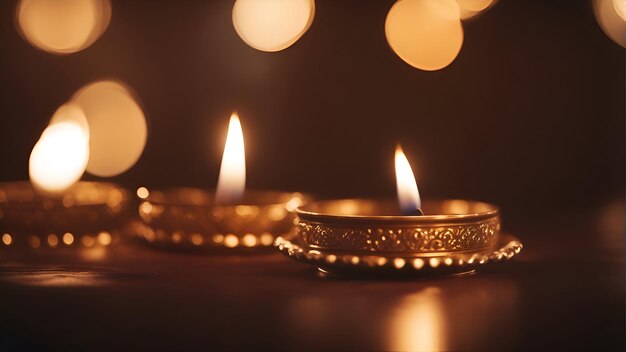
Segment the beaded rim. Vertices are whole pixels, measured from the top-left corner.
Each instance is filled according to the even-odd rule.
[[[285,192],[252,190],[246,191],[242,204],[232,205],[216,205],[212,203],[213,195],[212,191],[194,188],[176,188],[160,190],[149,190],[143,186],[136,191],[140,203],[138,209],[140,221],[135,224],[134,233],[148,244],[157,246],[184,249],[224,249],[271,247],[276,237],[290,232],[294,226],[295,216],[293,210],[299,205],[310,200],[310,196],[297,192]]]
[[[0,249],[4,248],[27,249],[42,249],[46,248],[53,249],[58,249],[74,247],[83,247],[87,248],[94,247],[105,247],[118,244],[122,239],[123,235],[121,230],[101,230],[103,231],[87,232],[83,233],[77,232],[52,233],[48,234],[17,234],[9,232],[4,232],[0,234]]]
[[[344,251],[334,251],[309,248],[301,244],[298,236],[278,237],[274,243],[275,247],[284,255],[302,263],[311,264],[326,272],[350,272],[364,274],[380,274],[384,273],[399,274],[432,274],[471,271],[489,264],[502,262],[510,259],[521,252],[523,245],[516,237],[507,234],[501,236],[497,248],[484,251],[471,251],[462,253],[428,254],[408,252],[404,253],[368,253]]]
[[[117,244],[122,237],[130,217],[131,201],[127,190],[113,183],[80,181],[74,184],[69,190],[58,196],[47,196],[39,194],[29,181],[0,182],[0,248],[13,249],[41,249],[45,248],[56,249],[75,247],[84,247],[107,246]]]
[[[134,234],[148,244],[166,247],[184,248],[189,249],[218,248],[232,249],[237,248],[248,248],[271,247],[277,237],[273,234],[269,232],[258,234],[248,233],[240,235],[232,233],[221,233],[209,234],[198,232],[192,232],[179,230],[171,231],[162,229],[154,228],[141,222],[134,223]]]

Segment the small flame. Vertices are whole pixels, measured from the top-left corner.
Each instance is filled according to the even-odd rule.
[[[236,112],[233,112],[230,119],[228,133],[226,141],[221,165],[216,194],[216,203],[221,205],[230,204],[235,204],[241,201],[245,187],[246,170],[245,165],[245,153],[242,129],[240,121]]]
[[[31,152],[29,163],[29,173],[31,181],[36,187],[43,191],[54,193],[62,192],[78,181],[84,172],[89,158],[89,136],[80,124],[72,121],[65,121],[52,124],[46,128]]]
[[[421,200],[414,175],[410,165],[399,144],[395,152],[395,163],[396,179],[398,198],[401,210],[405,213],[415,213],[417,209],[421,209]]]

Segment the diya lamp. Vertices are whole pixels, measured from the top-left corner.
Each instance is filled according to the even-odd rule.
[[[142,187],[137,190],[137,195],[141,202],[138,209],[141,222],[137,224],[137,235],[151,244],[163,247],[191,249],[246,248],[271,247],[277,236],[285,234],[293,230],[295,216],[292,212],[308,198],[300,193],[251,190],[245,189],[246,172],[243,133],[238,114],[232,113],[230,120],[216,191],[193,188],[176,188],[160,190],[152,190]]]
[[[312,202],[297,208],[297,231],[291,235],[279,237],[275,242],[277,249],[293,259],[316,266],[320,271],[344,274],[374,274],[395,275],[457,273],[470,272],[481,266],[509,259],[521,251],[522,243],[512,236],[500,232],[499,208],[494,205],[482,202],[456,199],[422,202],[411,167],[399,145],[395,153],[395,165],[398,197],[398,201],[367,199],[346,199]]]
[[[89,130],[82,111],[77,105],[67,104],[60,107],[34,147],[29,160],[29,169],[30,181],[10,182],[0,183],[0,248],[48,248],[108,246],[120,240],[120,230],[123,226],[128,208],[128,197],[125,190],[111,183],[79,181],[85,170],[89,156]]]

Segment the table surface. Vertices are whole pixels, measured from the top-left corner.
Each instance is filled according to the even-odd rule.
[[[612,219],[589,226],[575,226],[568,220],[568,231],[559,225],[515,234],[524,241],[525,249],[514,260],[467,276],[402,280],[375,280],[320,276],[314,268],[291,260],[273,251],[248,254],[193,254],[158,250],[134,243],[87,249],[41,249],[25,253],[5,249],[0,251],[0,350],[178,350],[210,349],[335,350],[569,350],[575,349],[623,351],[625,347],[624,256],[623,212]]]

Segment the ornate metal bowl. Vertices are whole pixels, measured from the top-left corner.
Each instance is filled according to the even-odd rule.
[[[307,197],[299,193],[263,191],[246,191],[242,204],[236,205],[217,205],[213,203],[214,195],[212,191],[190,188],[178,188],[161,191],[155,190],[147,192],[145,197],[140,197],[139,214],[142,221],[137,226],[137,234],[150,244],[168,247],[189,248],[246,248],[271,246],[276,237],[292,231],[295,218],[293,211],[304,202]]]
[[[123,228],[129,223],[129,197],[127,191],[111,183],[91,182],[78,182],[60,195],[44,195],[37,192],[28,181],[0,183],[0,247],[11,248],[59,248],[83,245],[87,247],[113,244],[119,241]]]
[[[425,215],[415,216],[402,215],[394,201],[380,201],[361,199],[345,199],[309,203],[297,209],[297,229],[293,234],[276,239],[275,245],[283,253],[297,260],[315,265],[323,271],[380,273],[384,272],[401,273],[438,273],[474,270],[478,265],[510,258],[521,251],[522,244],[512,236],[501,237],[499,211],[496,206],[482,202],[459,200],[427,201],[422,208]]]

